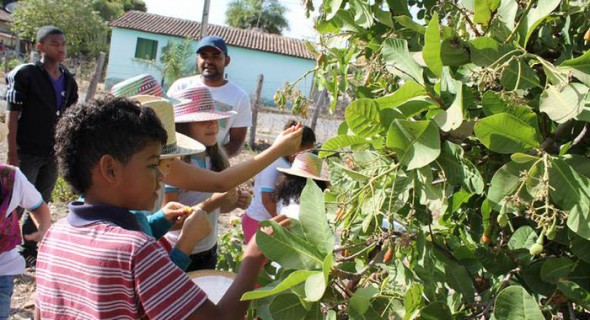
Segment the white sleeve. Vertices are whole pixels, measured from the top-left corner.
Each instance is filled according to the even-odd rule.
[[[274,163],[270,166],[269,166],[263,170],[260,174],[260,188],[261,192],[273,192],[275,187],[275,184],[279,174],[279,171],[276,169],[277,167]]]
[[[240,99],[236,107],[237,115],[234,116],[235,120],[231,126],[232,128],[251,127],[252,125],[252,114],[250,98],[246,93]]]
[[[15,173],[15,180],[11,204],[11,206],[19,206],[28,210],[32,210],[38,208],[43,201],[41,194],[37,191],[33,184],[31,184],[23,173],[18,168]]]

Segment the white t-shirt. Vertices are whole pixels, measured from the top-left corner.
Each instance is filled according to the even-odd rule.
[[[198,243],[197,243],[192,252],[194,254],[210,250],[217,243],[218,235],[218,223],[217,223],[220,213],[220,209],[218,208],[208,214],[209,222],[212,230],[209,235]],[[188,206],[193,206],[198,204],[211,197],[212,193],[204,192],[199,192],[183,190],[166,184],[166,192],[179,192],[179,202]],[[211,162],[209,157],[204,158],[205,164],[201,158],[195,156],[191,158],[191,164],[198,167],[211,169]],[[180,230],[175,230],[173,231],[169,231],[165,236],[172,244],[176,243],[180,234]]]
[[[168,96],[173,96],[180,91],[188,88],[199,87],[205,87],[209,89],[216,104],[216,108],[221,111],[235,111],[238,113],[228,119],[219,120],[220,129],[218,135],[218,144],[223,145],[229,141],[229,128],[236,128],[250,127],[252,124],[252,114],[250,98],[247,92],[230,81],[219,87],[212,87],[208,86],[203,83],[200,75],[187,77],[176,80],[170,87],[167,93]]]
[[[299,219],[300,204],[298,203],[293,199],[289,199],[289,202],[286,206],[281,199],[277,204],[277,214],[280,215],[284,215],[292,219],[300,220]]]
[[[255,177],[253,198],[249,207],[247,208],[246,213],[252,219],[259,221],[267,220],[271,218],[270,214],[266,209],[262,201],[262,192],[274,192],[275,185],[280,173],[276,168],[290,168],[291,164],[282,156],[262,171]]]
[[[19,206],[28,210],[33,210],[37,208],[42,204],[43,200],[41,195],[27,179],[25,175],[17,168],[15,174],[15,178],[11,200],[7,210],[9,213],[15,210]],[[0,254],[0,275],[14,275],[23,274],[25,267],[25,259],[18,253],[16,248]]]

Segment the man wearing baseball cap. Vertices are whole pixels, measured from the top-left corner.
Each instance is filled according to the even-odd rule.
[[[208,88],[212,94],[216,104],[216,108],[221,111],[235,111],[237,114],[228,119],[219,120],[220,130],[218,136],[218,143],[223,146],[229,157],[233,157],[240,153],[246,137],[248,128],[252,125],[252,119],[250,99],[249,95],[241,88],[234,83],[225,78],[225,68],[230,64],[230,58],[227,46],[223,38],[216,36],[208,36],[201,39],[196,48],[197,58],[196,64],[199,75],[179,79],[172,84],[167,93],[168,96],[174,96],[179,92],[191,88],[203,86]]]

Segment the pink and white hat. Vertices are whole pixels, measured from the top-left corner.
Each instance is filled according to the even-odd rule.
[[[205,87],[196,87],[181,91],[170,97],[179,100],[174,106],[175,123],[183,123],[207,121],[225,119],[237,114],[235,111],[220,111],[216,109],[214,101],[210,91]]]
[[[163,92],[162,88],[159,83],[152,75],[148,74],[142,74],[130,78],[116,84],[111,87],[111,92],[114,96],[125,97],[129,97],[137,95],[143,95],[162,96]]]
[[[292,168],[277,168],[277,170],[284,173],[301,177],[306,178],[310,178],[314,180],[325,181],[329,181],[329,176],[328,171],[326,166],[320,158],[316,155],[312,153],[308,152],[298,153],[297,155],[291,167]]]

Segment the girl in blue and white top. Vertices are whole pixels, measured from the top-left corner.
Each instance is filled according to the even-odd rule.
[[[224,112],[216,110],[211,94],[206,87],[198,87],[179,92],[172,98],[179,99],[174,107],[176,128],[177,132],[182,133],[205,145],[206,151],[183,159],[187,162],[198,167],[219,172],[229,167],[228,159],[217,143],[217,137],[219,130],[218,120],[230,118],[235,112]],[[197,192],[179,189],[173,186],[167,185],[165,190],[164,203],[171,201],[177,201],[188,206],[193,206],[200,203],[204,210],[209,212],[208,216],[212,231],[209,236],[197,243],[190,256],[192,262],[185,271],[192,271],[204,269],[215,269],[217,261],[218,218],[220,213],[230,211],[237,207],[245,208],[250,198],[248,193],[234,189],[224,193]],[[175,242],[180,232],[179,230],[169,231],[166,236],[171,242]]]

